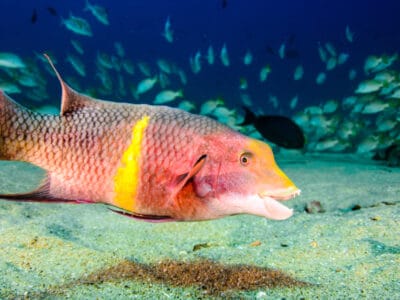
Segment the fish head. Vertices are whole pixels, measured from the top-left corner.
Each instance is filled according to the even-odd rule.
[[[229,215],[240,214],[252,214],[276,220],[288,219],[293,214],[292,210],[283,205],[280,201],[287,200],[301,193],[295,185],[276,164],[272,150],[266,143],[240,135],[236,135],[227,139],[216,138],[210,146],[204,166],[193,179],[194,189],[198,197],[200,197],[206,208],[197,218],[208,219],[217,218]]]

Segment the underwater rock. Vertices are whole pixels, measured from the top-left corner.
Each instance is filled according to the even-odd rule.
[[[393,167],[397,166],[398,168],[400,165],[400,147],[399,145],[395,145],[390,147],[389,147],[387,151],[387,161],[389,166]]]
[[[391,167],[399,167],[400,165],[400,145],[394,144],[389,147],[385,149],[377,151],[373,157],[374,160],[383,160],[387,161],[387,165]]]
[[[355,205],[351,207],[351,211],[354,211],[359,210],[363,207],[358,204],[355,204]]]
[[[193,252],[196,251],[201,250],[199,249],[207,248],[211,247],[211,244],[209,243],[202,243],[194,245],[192,250]]]
[[[325,212],[325,211],[322,207],[321,203],[318,201],[312,201],[308,203],[307,202],[305,209],[306,212],[310,214],[321,213]]]

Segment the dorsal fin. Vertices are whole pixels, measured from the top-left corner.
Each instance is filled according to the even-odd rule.
[[[47,59],[49,63],[56,75],[60,83],[62,90],[61,104],[60,115],[62,116],[68,113],[71,113],[81,108],[89,106],[93,106],[96,102],[93,98],[83,95],[73,89],[64,81],[59,73],[55,67],[50,57],[45,52],[44,54],[45,58]]]
[[[245,106],[243,106],[243,108],[245,112],[245,117],[243,122],[238,125],[243,126],[251,124],[254,124],[255,120],[256,122],[257,117],[250,109]]]

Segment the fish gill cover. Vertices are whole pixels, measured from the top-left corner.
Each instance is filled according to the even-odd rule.
[[[258,116],[279,115],[290,117],[303,129],[305,136],[305,149],[309,151],[352,152],[387,160],[398,165],[400,130],[399,120],[400,90],[398,51],[400,44],[398,29],[400,24],[396,14],[400,5],[397,1],[306,1],[290,1],[270,2],[258,0],[250,3],[226,0],[216,1],[137,1],[123,2],[82,0],[71,2],[26,1],[23,5],[12,1],[0,2],[0,11],[7,12],[0,21],[2,47],[0,51],[0,88],[23,104],[44,112],[58,112],[58,86],[54,83],[53,74],[42,56],[43,51],[48,53],[64,73],[66,81],[77,90],[96,97],[138,103],[164,104],[211,116],[226,124],[247,134],[277,143],[274,138],[257,131],[255,124],[240,126],[244,117],[243,105],[247,107]],[[290,144],[292,133],[283,125],[280,134],[288,139],[277,144]],[[303,138],[296,135],[293,139],[298,140]]]

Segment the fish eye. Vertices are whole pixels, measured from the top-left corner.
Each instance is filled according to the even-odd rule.
[[[250,160],[252,156],[252,154],[248,152],[245,152],[240,155],[240,161],[241,165],[246,166],[250,163]]]

